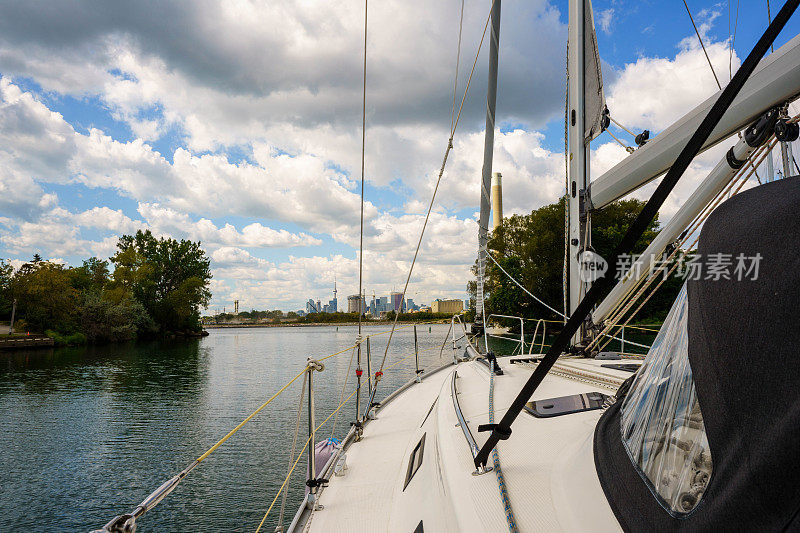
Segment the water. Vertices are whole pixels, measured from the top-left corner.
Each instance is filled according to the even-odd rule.
[[[116,515],[131,511],[145,496],[204,452],[304,367],[307,355],[318,358],[352,345],[356,334],[355,326],[292,328],[214,329],[203,339],[0,354],[0,531],[87,531],[101,527]],[[140,532],[197,531],[254,531],[285,477],[302,377],[189,475],[175,491],[138,522]],[[325,361],[325,371],[315,375],[318,424],[337,406],[351,351]],[[421,367],[437,366],[453,356],[448,346],[441,361],[438,353],[449,325],[418,326]],[[414,356],[386,371],[377,398],[382,398],[414,376]],[[413,330],[409,328],[396,332],[386,367],[413,353]],[[302,459],[292,480],[284,523],[288,524],[302,499],[305,464]],[[354,399],[341,410],[334,436],[343,437],[354,417]],[[382,357],[388,334],[372,337],[373,374]],[[280,499],[262,531],[273,532],[276,525]],[[386,325],[365,327],[365,333],[371,334],[386,330]],[[330,436],[332,419],[321,431],[317,440]],[[354,360],[345,397],[354,389]],[[306,426],[301,422],[300,448],[305,441]]]

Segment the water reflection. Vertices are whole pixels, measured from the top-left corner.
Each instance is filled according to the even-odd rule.
[[[198,340],[0,353],[0,481],[0,531],[38,530],[45,519],[49,531],[84,531],[104,525],[114,515],[131,510],[144,496],[207,449],[302,368],[308,356],[321,357],[354,343],[355,327],[333,327],[212,330],[210,337]],[[198,468],[170,497],[141,521],[139,531],[251,531],[258,524],[284,477],[300,389],[300,380]],[[317,380],[317,416],[320,421],[334,409],[346,378],[348,395],[353,389],[355,360],[348,375],[349,351],[326,362],[326,369]],[[436,366],[453,356],[448,348],[440,361],[439,350],[448,326],[419,327],[421,366]],[[386,372],[377,398],[383,398],[414,375],[414,357],[410,357]],[[387,367],[413,353],[413,330],[398,331],[387,356]],[[356,409],[352,403],[342,409],[336,428],[326,427],[321,437],[345,435]],[[287,513],[292,514],[302,497],[302,471],[292,482]],[[381,363],[388,334],[372,338],[373,373]],[[386,326],[369,326],[366,333],[379,333]],[[267,530],[274,530],[274,518],[266,523]]]

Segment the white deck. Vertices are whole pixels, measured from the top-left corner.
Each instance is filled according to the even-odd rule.
[[[302,529],[315,532],[391,531],[414,532],[421,520],[425,531],[508,531],[495,472],[474,476],[473,459],[456,415],[451,392],[452,373],[458,372],[457,385],[460,407],[480,447],[488,434],[476,432],[479,424],[488,423],[489,371],[481,362],[461,363],[432,375],[402,392],[380,410],[377,419],[366,424],[363,441],[350,444],[346,450],[348,468],[344,476],[331,476],[330,484],[319,496],[324,508],[304,517]],[[514,424],[512,437],[497,446],[507,488],[520,531],[612,531],[620,530],[604,496],[595,472],[592,448],[594,426],[602,411],[597,410],[550,418],[535,418],[524,411]],[[531,372],[531,365],[511,365],[505,357],[499,361],[506,375],[495,377],[495,416],[498,421]],[[597,391],[611,395],[611,390],[562,375],[548,375],[533,398],[540,399]],[[579,359],[560,360],[557,368],[599,375],[619,382],[632,374],[599,366],[609,362]],[[410,454],[425,433],[422,465],[404,489]]]

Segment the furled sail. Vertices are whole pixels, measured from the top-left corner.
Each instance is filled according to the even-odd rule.
[[[585,124],[586,130],[585,135],[587,143],[597,137],[603,130],[602,126],[603,114],[606,107],[598,47],[591,0],[585,0],[585,18],[584,23],[585,37],[584,42],[585,56],[585,79],[584,83],[585,101]]]

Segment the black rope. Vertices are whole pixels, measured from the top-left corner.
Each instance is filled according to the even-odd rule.
[[[629,252],[640,238],[696,155],[701,149],[747,80],[798,6],[800,0],[788,0],[759,40],[734,77],[724,90],[665,176],[650,199],[632,224],[613,254],[613,261],[609,264],[619,266],[618,257]],[[499,441],[507,439],[511,431],[511,425],[567,346],[593,308],[614,282],[616,272],[609,270],[594,283],[551,346],[547,353],[512,403],[499,423],[492,428],[489,438],[474,459],[476,467],[485,466],[491,451]]]

